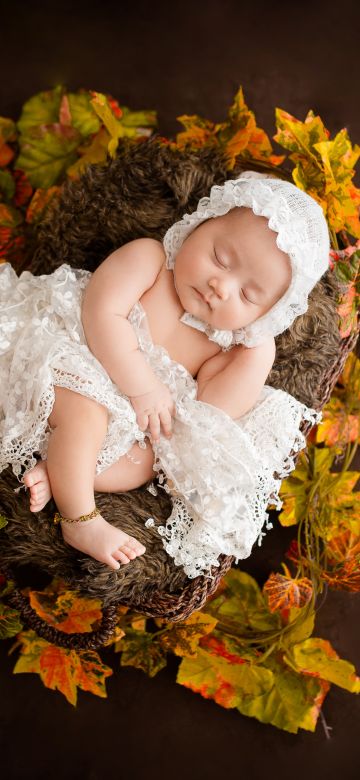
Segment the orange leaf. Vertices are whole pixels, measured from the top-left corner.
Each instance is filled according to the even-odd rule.
[[[29,593],[30,604],[39,616],[66,633],[86,632],[90,631],[94,622],[101,619],[102,615],[100,600],[85,598],[79,598],[75,592],[70,591],[66,591],[58,593],[48,592],[46,588],[43,592],[31,591]]]
[[[276,573],[271,573],[267,581],[263,587],[263,592],[268,596],[268,604],[270,612],[296,607],[301,608],[309,602],[311,598],[313,589],[311,581],[307,578],[296,579]]]
[[[2,140],[0,136],[0,167],[4,167],[8,165],[10,161],[14,158],[15,153],[14,152],[8,144],[4,143],[2,143]]]
[[[18,169],[13,172],[13,174],[16,184],[16,189],[14,199],[15,205],[19,207],[24,205],[30,198],[32,194],[33,190],[31,184],[26,176],[24,172]]]
[[[357,415],[351,414],[347,414],[345,406],[339,398],[332,396],[323,410],[323,414],[321,422],[317,427],[316,438],[317,443],[325,442],[326,446],[331,447],[335,446],[340,447],[350,442],[356,441],[359,435],[359,420]]]
[[[45,210],[54,197],[57,197],[61,191],[61,187],[55,185],[47,189],[37,188],[35,191],[26,212],[26,223],[33,223],[39,221],[43,216]]]
[[[95,651],[87,650],[70,650],[52,645],[37,636],[34,631],[25,631],[18,634],[17,645],[21,645],[20,656],[14,668],[14,673],[33,672],[39,674],[44,685],[53,690],[58,690],[63,693],[69,702],[75,706],[77,702],[77,687],[103,698],[106,698],[105,678],[113,674],[112,669],[102,663],[101,659]]]

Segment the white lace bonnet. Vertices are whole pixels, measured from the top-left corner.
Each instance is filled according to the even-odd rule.
[[[327,223],[320,205],[309,195],[291,183],[267,174],[246,170],[238,178],[226,181],[223,185],[212,185],[209,197],[200,198],[196,211],[185,215],[168,229],[163,239],[167,268],[174,269],[176,255],[186,237],[202,222],[210,218],[224,215],[233,208],[241,206],[250,207],[256,215],[265,216],[268,220],[269,228],[277,233],[276,241],[278,248],[289,255],[292,271],[292,279],[285,293],[267,313],[253,322],[234,331],[215,329],[186,312],[180,320],[207,333],[209,339],[217,342],[226,350],[239,343],[249,347],[258,345],[270,334],[275,336],[287,329],[296,318],[307,310],[309,293],[324,273],[328,270],[330,245]]]

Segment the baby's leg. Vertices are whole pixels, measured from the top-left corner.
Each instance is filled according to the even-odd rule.
[[[99,492],[124,492],[139,487],[155,476],[153,465],[155,457],[151,445],[148,439],[146,442],[146,449],[141,449],[136,441],[127,454],[121,457],[111,466],[100,473],[95,475],[94,485],[94,489]],[[135,463],[130,459],[134,459],[138,463]]]
[[[100,492],[125,492],[141,486],[154,477],[153,465],[155,456],[149,441],[147,441],[146,449],[141,449],[136,442],[127,454],[119,458],[117,462],[99,474],[95,474],[94,483],[94,490]],[[52,492],[47,469],[47,464],[45,460],[39,460],[37,464],[25,474],[23,480],[25,485],[30,488],[30,511],[39,512],[48,502],[52,496]],[[132,459],[136,460],[135,464]]]
[[[73,519],[90,512],[94,506],[94,483],[96,459],[106,434],[108,413],[105,407],[86,397],[65,388],[55,387],[56,400],[48,422],[53,430],[48,441],[47,466],[49,479],[53,496],[59,512],[66,518]],[[118,560],[125,563],[145,551],[145,547],[132,537],[110,524],[100,514],[86,522],[61,524],[64,538],[69,544],[116,569],[119,568]]]

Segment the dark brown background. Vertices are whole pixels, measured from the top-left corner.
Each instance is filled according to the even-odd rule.
[[[279,106],[303,120],[309,108],[318,113],[333,134],[346,125],[353,142],[360,142],[358,43],[360,15],[355,2],[324,2],[317,0],[288,3],[219,1],[147,2],[102,2],[91,8],[88,2],[12,2],[2,5],[0,40],[1,115],[18,118],[23,103],[33,94],[61,82],[74,91],[80,86],[110,93],[129,108],[158,110],[159,132],[169,135],[181,129],[175,118],[179,115],[196,113],[222,122],[240,84],[244,87],[245,100],[269,135],[275,134],[274,107]],[[315,733],[289,734],[206,700],[175,683],[178,660],[170,655],[168,666],[153,679],[130,667],[119,668],[119,657],[108,650],[101,655],[116,672],[107,682],[108,699],[103,700],[80,691],[77,709],[72,708],[59,693],[46,690],[34,674],[11,675],[16,656],[6,656],[12,641],[1,643],[0,769],[6,778],[101,780],[110,776],[135,780],[172,776],[176,780],[212,780],[229,776],[258,780],[262,776],[294,780],[314,773],[318,778],[352,780],[359,775],[359,698],[333,685],[322,708],[333,737],[327,741],[320,718]],[[331,592],[319,610],[314,635],[329,639],[338,653],[360,667],[359,595]],[[277,571],[294,530],[275,527],[242,566],[263,584],[271,570]]]

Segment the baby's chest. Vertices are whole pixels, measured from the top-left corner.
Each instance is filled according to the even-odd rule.
[[[180,318],[184,312],[176,293],[171,285],[171,279],[166,275],[170,273],[166,269],[161,274],[157,283],[140,298],[140,302],[146,313],[151,336],[153,343],[163,346],[173,360],[181,364],[195,377],[203,363],[220,351],[219,345],[210,341],[206,335],[192,327],[180,322]]]

